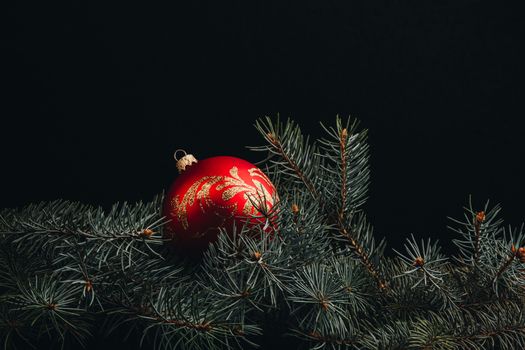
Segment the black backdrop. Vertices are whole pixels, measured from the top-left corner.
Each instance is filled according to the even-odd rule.
[[[107,2],[99,5],[89,2],[27,4],[21,1],[13,2],[5,14],[8,18],[3,46],[1,124],[1,158],[0,207],[14,207],[37,201],[65,198],[109,207],[113,202],[147,200],[168,187],[177,174],[171,152],[184,147],[201,159],[216,155],[235,155],[256,162],[260,156],[243,147],[263,142],[252,125],[256,117],[278,113],[298,119],[309,134],[320,136],[318,121],[333,122],[336,114],[356,116],[370,132],[372,183],[366,208],[379,236],[386,236],[393,247],[401,246],[401,238],[413,233],[418,237],[435,236],[445,243],[455,236],[445,228],[448,216],[459,217],[470,193],[479,209],[486,199],[503,204],[503,214],[508,224],[517,225],[523,221],[525,190],[523,185],[525,140],[523,136],[523,50],[524,26],[521,12],[511,3],[467,0],[411,1],[302,1],[297,4],[287,1],[235,1],[194,1],[164,5]]]

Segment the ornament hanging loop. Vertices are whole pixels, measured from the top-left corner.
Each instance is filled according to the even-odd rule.
[[[183,157],[187,155],[187,152],[185,150],[181,149],[177,149],[174,153],[174,159],[177,161],[179,161],[179,158],[177,156],[179,152],[182,152],[184,154]]]
[[[176,166],[179,172],[179,174],[185,171],[187,166],[191,166],[193,164],[198,162],[196,158],[191,154],[188,154],[185,150],[181,149],[177,149],[174,153],[174,158],[176,161]],[[178,156],[179,152],[183,152],[184,155],[179,159]]]

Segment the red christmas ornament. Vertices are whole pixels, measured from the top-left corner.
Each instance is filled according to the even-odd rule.
[[[244,160],[228,156],[219,156],[197,161],[191,154],[187,154],[176,162],[180,174],[167,193],[163,208],[163,215],[171,221],[165,225],[164,234],[166,238],[171,238],[175,247],[190,255],[199,254],[206,249],[209,243],[216,241],[220,226],[230,230],[234,223],[238,228],[245,224],[252,225],[261,224],[270,235],[277,229],[269,216],[277,198],[276,189],[267,176],[256,166]]]

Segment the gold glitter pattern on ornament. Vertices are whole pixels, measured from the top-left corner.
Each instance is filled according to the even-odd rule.
[[[273,187],[273,185],[269,178],[267,177],[265,173],[263,173],[260,169],[255,167],[248,170],[248,174],[249,173],[251,177],[257,176],[262,178],[270,187]]]
[[[188,220],[187,208],[193,206],[196,198],[203,214],[208,207],[212,207],[237,210],[237,202],[230,205],[220,205],[214,202],[210,196],[211,189],[215,186],[215,190],[219,192],[223,201],[227,202],[240,193],[243,193],[243,197],[245,201],[242,212],[245,216],[257,214],[258,209],[268,205],[273,206],[274,200],[272,196],[267,189],[262,183],[253,177],[260,177],[268,186],[273,187],[272,183],[264,173],[257,168],[250,168],[248,172],[255,186],[247,184],[238,174],[238,168],[234,166],[229,170],[230,176],[205,176],[192,184],[180,202],[178,195],[173,198],[171,203],[177,219],[182,225],[184,229],[188,229],[189,225]]]

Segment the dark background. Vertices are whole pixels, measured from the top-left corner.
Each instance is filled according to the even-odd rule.
[[[255,162],[261,157],[243,147],[263,143],[252,125],[256,118],[268,114],[295,118],[314,136],[322,135],[317,121],[334,122],[336,114],[356,116],[370,133],[372,181],[366,209],[378,236],[386,236],[391,247],[399,247],[407,235],[438,237],[448,250],[454,234],[446,229],[447,215],[459,218],[470,193],[478,209],[487,199],[503,204],[503,216],[508,224],[517,225],[523,221],[525,190],[523,184],[525,139],[523,135],[523,39],[525,35],[522,11],[511,2],[461,0],[363,1],[308,0],[295,3],[287,1],[194,1],[164,5],[105,2],[40,3],[12,2],[6,13],[3,49],[0,148],[1,166],[0,207],[17,207],[33,202],[64,198],[109,207],[113,202],[147,200],[168,187],[177,175],[172,152],[182,147],[202,159],[216,155],[233,155]],[[116,348],[122,343],[118,335],[110,339],[94,339],[89,347]],[[128,349],[137,348],[133,340],[126,345]]]
[[[15,207],[38,201],[64,198],[109,207],[113,202],[146,200],[167,188],[177,175],[172,152],[182,147],[202,159],[216,155],[233,155],[255,162],[262,156],[243,147],[264,142],[252,126],[256,118],[265,115],[293,116],[311,135],[322,136],[318,121],[333,123],[336,114],[357,116],[370,135],[372,180],[366,209],[379,237],[385,235],[394,248],[400,246],[403,238],[414,232],[416,237],[437,236],[445,245],[455,235],[446,229],[447,216],[462,217],[462,208],[471,193],[478,209],[487,199],[503,204],[503,216],[508,224],[517,225],[523,221],[525,190],[523,185],[525,140],[523,136],[523,49],[524,27],[521,10],[511,2],[450,0],[428,1],[299,1],[193,1],[164,5],[105,2],[102,6],[87,2],[29,4],[18,1],[4,14],[8,17],[2,69],[1,138],[2,180],[0,184],[0,207]]]

